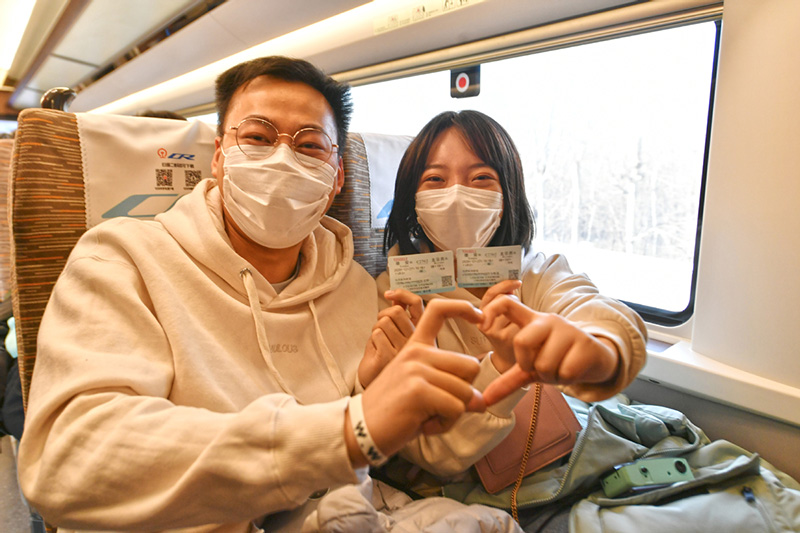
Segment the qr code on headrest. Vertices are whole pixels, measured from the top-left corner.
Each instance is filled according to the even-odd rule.
[[[199,170],[185,170],[185,186],[188,188],[193,188],[202,178],[202,172]]]
[[[173,187],[173,173],[172,169],[156,169],[156,186],[165,187]]]

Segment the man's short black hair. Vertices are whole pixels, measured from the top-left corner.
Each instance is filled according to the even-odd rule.
[[[187,121],[187,118],[182,115],[172,111],[166,110],[154,110],[148,109],[137,114],[136,116],[143,117],[158,118],[180,120]]]
[[[236,65],[220,75],[216,81],[216,105],[218,116],[218,134],[222,135],[227,111],[234,93],[241,87],[261,76],[266,76],[287,81],[304,83],[321,93],[332,108],[335,119],[340,156],[344,153],[352,109],[352,105],[349,85],[335,80],[307,61],[283,56],[270,56],[255,59]]]

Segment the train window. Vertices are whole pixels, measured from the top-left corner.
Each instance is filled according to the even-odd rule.
[[[691,317],[702,203],[702,196],[717,45],[720,23],[705,22],[481,64],[480,95],[471,98],[451,99],[449,70],[353,87],[354,111],[351,131],[414,134],[434,115],[444,110],[477,109],[495,118],[511,133],[522,155],[527,193],[536,215],[535,251],[565,254],[574,270],[587,273],[603,292],[630,303],[651,322],[676,326]]]

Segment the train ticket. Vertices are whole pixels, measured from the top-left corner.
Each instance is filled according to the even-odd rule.
[[[405,289],[416,294],[423,294],[445,292],[455,290],[455,279],[453,251],[448,251],[389,257],[387,261],[390,279],[390,285],[392,289]]]
[[[512,279],[519,279],[522,253],[519,245],[476,248],[459,248],[456,254],[457,276],[458,286],[466,288],[471,287],[486,287],[491,286],[501,281]]]

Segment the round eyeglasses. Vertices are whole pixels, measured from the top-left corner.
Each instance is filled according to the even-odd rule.
[[[291,135],[284,133],[279,133],[276,127],[266,120],[255,118],[243,119],[238,125],[228,128],[235,131],[237,145],[248,158],[255,159],[263,159],[272,155],[277,147],[280,137],[284,136],[291,139],[291,148],[297,160],[305,166],[312,168],[318,167],[327,162],[332,154],[338,147],[324,131],[313,127],[303,128]]]

